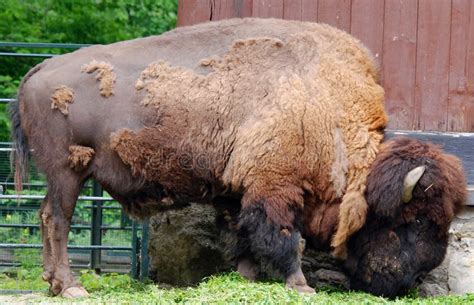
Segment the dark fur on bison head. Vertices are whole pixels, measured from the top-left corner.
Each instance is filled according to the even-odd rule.
[[[390,140],[383,144],[379,153],[371,168],[367,182],[366,197],[369,207],[369,212],[365,226],[350,238],[348,245],[349,254],[345,264],[351,276],[351,285],[353,289],[361,289],[374,294],[392,297],[403,293],[413,286],[419,278],[440,264],[445,256],[448,240],[448,228],[455,214],[460,211],[467,197],[465,179],[460,161],[454,156],[443,153],[438,147],[412,139],[401,137]],[[407,187],[406,177],[410,172],[415,174],[414,188]]]

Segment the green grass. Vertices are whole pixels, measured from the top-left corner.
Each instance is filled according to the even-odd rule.
[[[81,282],[91,294],[90,298],[84,299],[79,302],[56,297],[50,297],[44,292],[30,297],[26,296],[0,296],[0,303],[9,302],[15,303],[23,298],[27,298],[28,302],[35,303],[97,304],[171,304],[175,303],[192,304],[457,304],[474,304],[474,295],[435,297],[437,298],[421,298],[413,296],[391,300],[358,292],[320,291],[310,296],[303,296],[293,291],[285,289],[281,282],[265,282],[251,283],[242,278],[236,273],[231,273],[210,277],[196,287],[184,288],[163,288],[151,283],[141,283],[133,280],[126,275],[111,274],[103,276],[98,276],[90,272],[83,272],[80,277]],[[20,288],[22,282],[26,282],[30,285],[40,285],[41,289],[47,289],[41,281],[38,273],[30,276],[25,276],[20,279],[6,277],[0,280],[0,289],[11,289],[8,282],[16,282]]]

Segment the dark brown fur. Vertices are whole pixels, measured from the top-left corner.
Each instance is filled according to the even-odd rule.
[[[366,195],[369,206],[375,215],[392,219],[399,219],[405,221],[412,221],[417,214],[424,213],[447,233],[447,229],[455,214],[459,212],[466,200],[467,190],[461,162],[454,156],[446,154],[437,146],[408,138],[401,137],[387,142],[382,145],[381,150],[372,166],[368,179]],[[413,192],[413,198],[409,204],[403,205],[401,197],[401,192],[404,178],[410,170],[424,164],[427,168]]]
[[[377,157],[371,168],[367,183],[366,197],[369,207],[369,212],[366,225],[349,240],[349,255],[346,265],[351,276],[351,286],[355,289],[362,289],[378,295],[393,296],[401,294],[413,287],[418,279],[441,263],[446,252],[449,226],[455,214],[460,211],[467,198],[467,189],[460,160],[453,156],[446,154],[437,146],[409,138],[401,137],[390,140],[383,144]],[[402,188],[404,178],[409,171],[424,164],[427,168],[413,190],[413,198],[407,203],[402,202]]]

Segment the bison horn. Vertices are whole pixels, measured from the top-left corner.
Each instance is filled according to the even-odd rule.
[[[404,180],[403,186],[402,199],[404,203],[408,203],[412,198],[413,192],[413,190],[419,180],[425,171],[426,167],[425,165],[414,168],[409,172],[408,172]]]

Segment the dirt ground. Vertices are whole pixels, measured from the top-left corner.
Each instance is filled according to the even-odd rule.
[[[47,304],[48,302],[43,301],[46,295],[41,293],[32,293],[30,294],[10,294],[0,295],[0,303],[1,305],[6,304],[24,305],[31,304]],[[43,299],[41,302],[40,299]]]

